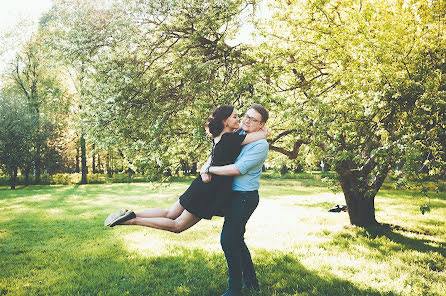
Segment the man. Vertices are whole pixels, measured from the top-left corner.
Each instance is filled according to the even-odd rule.
[[[259,199],[258,190],[259,186],[259,182],[263,164],[267,157],[269,145],[265,139],[262,139],[244,146],[240,154],[234,164],[223,166],[209,167],[201,172],[203,176],[206,173],[221,175],[231,175],[235,176],[233,186],[233,196],[231,196],[229,207],[227,212],[221,234],[221,244],[227,261],[229,276],[227,292],[221,296],[240,296],[242,288],[253,289],[259,291],[259,285],[254,268],[250,253],[245,243],[244,239],[245,227],[248,220],[258,205]],[[250,107],[247,111],[242,121],[242,128],[246,134],[258,131],[263,128],[269,116],[267,110],[262,106],[257,104]]]

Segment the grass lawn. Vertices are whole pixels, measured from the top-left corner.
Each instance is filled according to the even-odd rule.
[[[137,226],[104,227],[103,222],[108,214],[122,207],[136,210],[149,207],[169,207],[188,186],[189,180],[155,188],[148,184],[122,184],[71,186],[32,186],[12,191],[3,186],[0,191],[0,295],[170,295],[219,296],[226,290],[226,263],[219,242],[222,218],[199,222],[195,227],[181,234],[175,234]],[[396,225],[392,227],[366,230],[350,226],[347,213],[330,213],[326,211],[336,204],[344,204],[342,195],[332,193],[315,180],[273,180],[262,180],[259,206],[248,223],[246,241],[252,252],[263,295],[446,295],[446,193],[433,194],[431,202],[432,211],[422,216],[418,207],[426,201],[408,191],[382,190],[375,201],[377,221]]]

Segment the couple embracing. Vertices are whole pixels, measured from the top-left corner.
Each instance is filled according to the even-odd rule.
[[[260,290],[250,253],[244,241],[245,226],[259,202],[258,187],[263,164],[268,154],[268,144],[266,140],[270,133],[265,124],[269,116],[267,110],[262,106],[257,104],[250,107],[246,112],[242,120],[241,128],[239,128],[239,116],[237,111],[233,106],[225,105],[216,108],[206,122],[206,129],[212,137],[213,143],[211,155],[201,169],[200,174],[179,199],[170,209],[163,209],[153,208],[135,212],[124,209],[110,215],[106,219],[104,225],[112,227],[118,225],[139,225],[179,233],[190,228],[202,219],[210,219],[214,216],[224,216],[224,222],[221,234],[221,245],[226,258],[229,276],[227,291],[221,296],[236,296],[241,295],[241,291],[247,289]]]

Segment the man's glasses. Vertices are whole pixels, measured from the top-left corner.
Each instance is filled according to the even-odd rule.
[[[261,121],[254,118],[250,116],[245,114],[244,116],[244,120],[247,120],[245,121],[256,123],[261,122]]]

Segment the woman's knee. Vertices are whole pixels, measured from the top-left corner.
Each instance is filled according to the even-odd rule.
[[[173,220],[177,218],[178,216],[175,212],[170,210],[166,210],[165,217],[170,219],[174,219]]]
[[[179,223],[175,221],[175,222],[172,227],[171,230],[173,232],[178,234],[182,232],[186,229],[182,223]]]
[[[166,215],[165,217],[173,220],[178,218],[184,211],[184,208],[177,202],[173,207],[168,210],[166,210]]]

